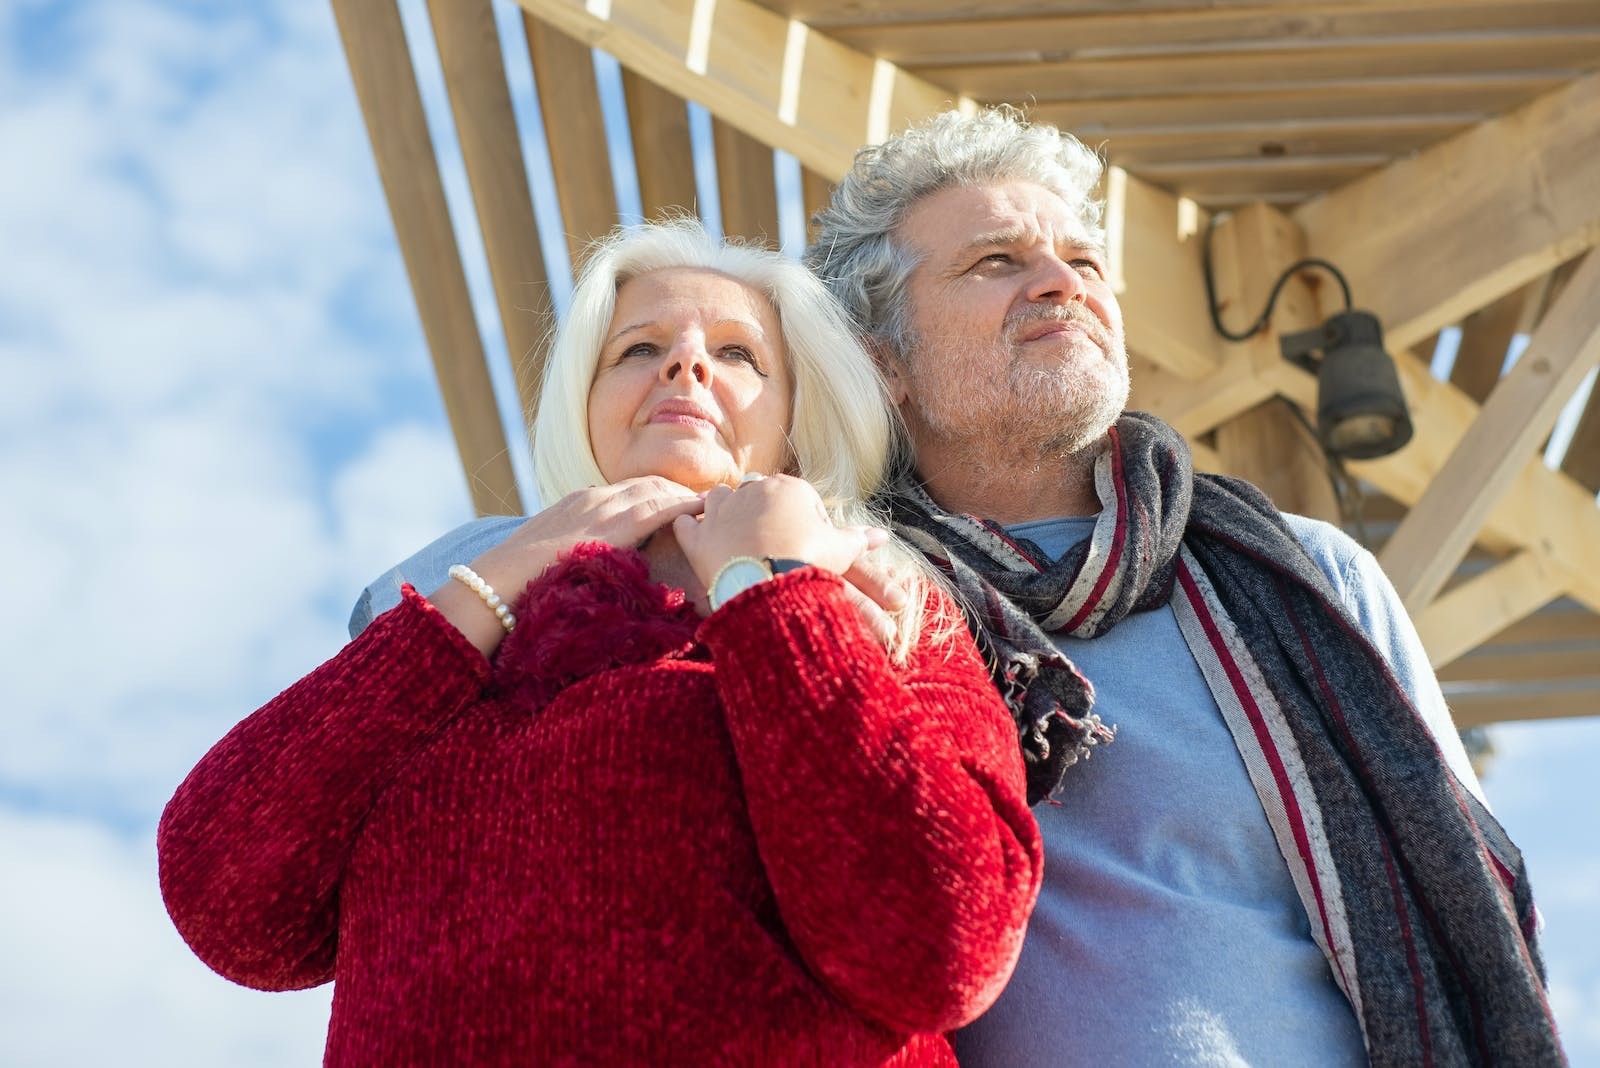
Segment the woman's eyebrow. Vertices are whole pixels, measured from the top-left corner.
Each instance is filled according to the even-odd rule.
[[[609,345],[613,343],[628,333],[650,327],[654,324],[648,321],[633,324],[625,327],[619,330],[606,340],[604,344]]]

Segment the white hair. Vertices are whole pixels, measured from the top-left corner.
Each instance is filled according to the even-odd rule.
[[[858,150],[851,170],[836,188],[829,207],[816,216],[817,237],[806,253],[806,263],[846,308],[865,335],[897,356],[906,356],[911,338],[907,285],[918,260],[914,251],[895,239],[895,232],[912,208],[924,198],[948,188],[1018,181],[1033,182],[1053,192],[1075,211],[1087,236],[1103,242],[1102,203],[1094,197],[1104,167],[1099,157],[1075,137],[1050,125],[1029,123],[1018,109],[1003,105],[968,115],[952,110],[940,114],[884,142]]]
[[[676,219],[616,230],[590,247],[578,277],[568,314],[550,344],[537,413],[532,426],[534,470],[541,500],[549,503],[579,489],[607,483],[594,456],[587,407],[604,339],[621,285],[651,271],[679,268],[711,269],[765,294],[778,315],[794,388],[788,441],[795,473],[816,487],[836,525],[887,525],[887,516],[867,503],[889,471],[891,444],[901,438],[883,380],[836,301],[804,266],[768,249],[713,239],[695,219]],[[882,562],[912,581],[908,607],[896,616],[897,638],[890,652],[902,661],[920,633],[925,585],[932,572],[921,556],[895,540],[878,552]]]

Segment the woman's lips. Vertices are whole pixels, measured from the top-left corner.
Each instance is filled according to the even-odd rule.
[[[710,412],[693,402],[678,400],[668,400],[659,403],[652,409],[646,421],[648,425],[673,424],[693,426],[705,426],[714,431],[717,429],[716,421]]]

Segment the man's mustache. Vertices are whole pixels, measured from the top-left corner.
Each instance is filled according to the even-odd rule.
[[[1012,336],[1035,324],[1049,322],[1072,323],[1082,327],[1103,351],[1111,353],[1113,342],[1110,332],[1102,322],[1080,303],[1072,302],[1066,304],[1030,306],[1008,316],[1005,322],[1006,331]]]

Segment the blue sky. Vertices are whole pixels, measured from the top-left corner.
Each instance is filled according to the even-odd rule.
[[[11,562],[7,611],[0,615],[0,859],[0,1062],[9,1065],[303,1065],[319,1061],[330,992],[265,995],[228,985],[189,955],[169,924],[157,894],[152,833],[160,808],[189,767],[232,723],[339,648],[347,609],[363,583],[471,512],[328,4],[12,0],[0,9],[0,492],[0,557]],[[1500,729],[1487,791],[1527,853],[1545,914],[1554,996],[1576,1064],[1600,1065],[1600,855],[1591,818],[1600,808],[1600,722],[1578,721]],[[456,213],[498,381],[510,381],[469,213]],[[435,67],[425,54],[418,66],[432,115],[447,128]],[[460,162],[445,159],[447,189],[462,204]],[[426,26],[421,0],[404,0],[408,28]],[[525,60],[511,72],[521,102],[531,93]],[[539,168],[536,132],[529,132],[528,157]]]

